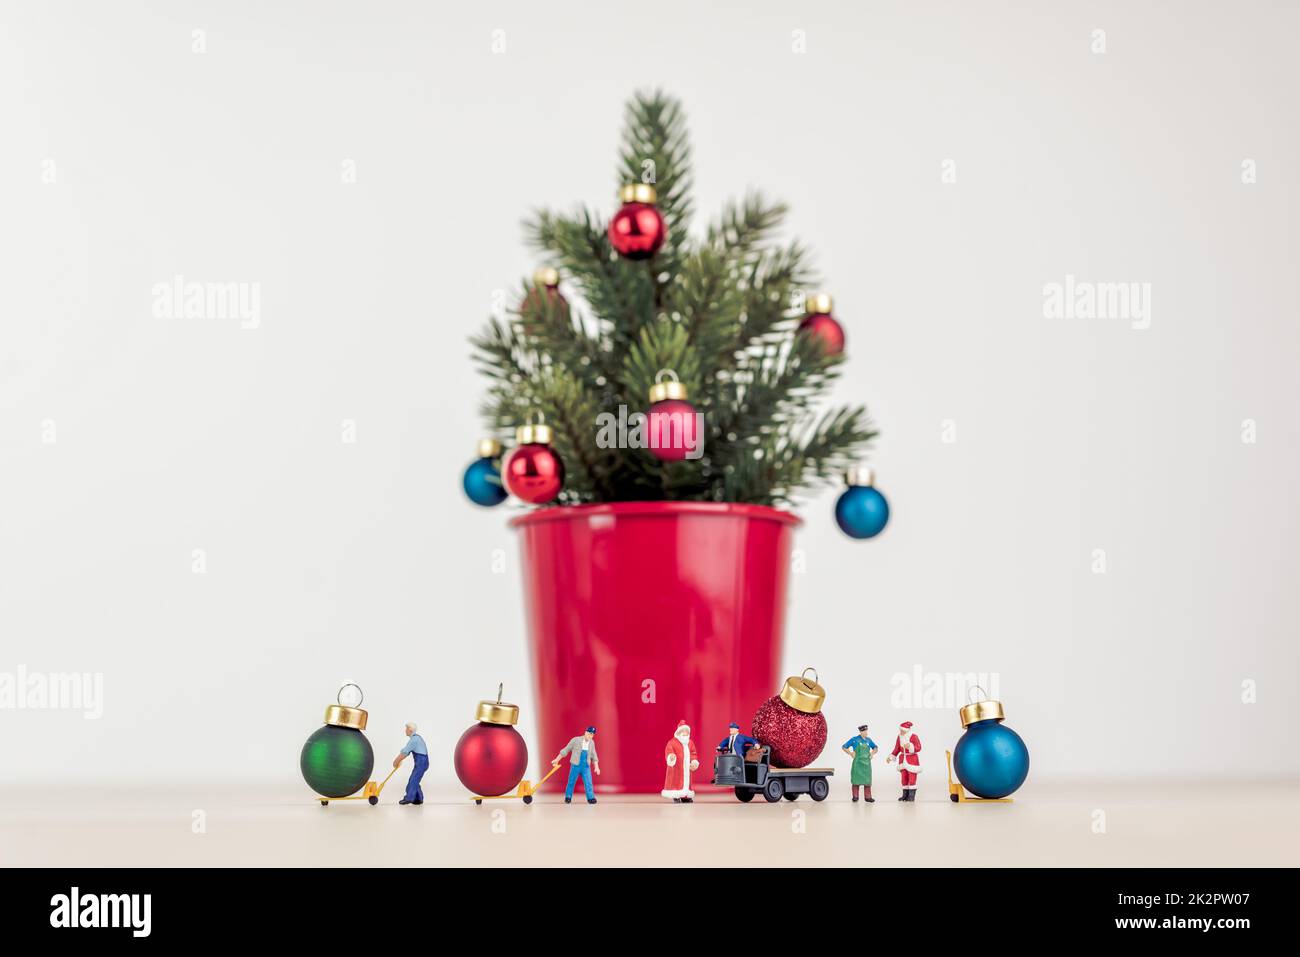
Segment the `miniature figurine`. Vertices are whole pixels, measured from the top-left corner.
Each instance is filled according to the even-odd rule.
[[[393,762],[393,768],[397,769],[409,753],[413,758],[413,768],[403,799],[399,800],[399,805],[422,805],[424,797],[420,784],[422,778],[429,766],[427,747],[423,739],[417,732],[417,724],[408,721],[403,730],[409,739]]]
[[[868,725],[864,724],[858,727],[859,734],[844,743],[841,749],[853,759],[850,779],[851,783],[852,801],[856,803],[859,799],[859,787],[863,787],[863,797],[866,803],[874,803],[872,792],[872,767],[871,762],[878,748],[874,741],[867,736]]]
[[[899,801],[914,802],[918,776],[921,770],[919,754],[921,743],[918,736],[913,733],[913,722],[907,721],[899,725],[899,733],[891,755],[886,758],[887,763],[894,763],[897,757],[903,791]]]
[[[729,724],[729,735],[720,742],[716,749],[717,753],[731,753],[738,754],[743,758],[749,749],[758,745],[758,741],[751,737],[740,733],[740,726],[734,721]]]
[[[594,742],[595,726],[588,726],[584,734],[571,739],[552,761],[552,767],[557,767],[565,754],[570,754],[570,770],[565,792],[564,803],[571,803],[577,779],[581,775],[588,804],[597,804],[592,781],[592,771],[600,775],[599,760]]]
[[[662,797],[672,799],[674,803],[693,803],[694,792],[691,788],[691,774],[699,768],[697,748],[690,734],[691,729],[684,719],[680,719],[673,738],[665,745],[665,759],[667,767]]]

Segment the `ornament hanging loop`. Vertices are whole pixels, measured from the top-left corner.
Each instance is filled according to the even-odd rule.
[[[355,688],[357,692],[359,700],[355,707],[359,708],[364,699],[364,695],[362,689],[356,684],[352,682],[347,682],[341,686],[336,696],[336,700],[340,706],[343,706],[341,699],[344,690],[350,687]]]
[[[688,397],[687,388],[680,380],[676,372],[672,369],[664,368],[656,373],[654,382],[649,389],[649,400],[652,404],[667,400],[685,401]]]
[[[820,685],[818,672],[813,668],[809,667],[804,669],[800,676],[802,680],[810,670],[813,674],[813,683]]]
[[[972,705],[982,701],[988,700],[987,692],[980,685],[974,685],[969,689],[968,696],[969,701]],[[975,696],[978,691],[978,697]]]

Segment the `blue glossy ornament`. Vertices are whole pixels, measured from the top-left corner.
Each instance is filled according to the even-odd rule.
[[[889,518],[889,506],[887,500],[873,485],[873,476],[869,469],[851,469],[847,476],[848,486],[838,499],[835,508],[836,523],[845,534],[855,539],[867,539],[879,534],[885,528]]]
[[[965,789],[980,798],[1004,798],[1015,792],[1026,780],[1029,768],[1029,754],[1027,746],[1015,731],[1004,725],[1000,702],[982,701],[962,709],[962,719],[967,728],[953,751],[953,765],[957,778]],[[978,718],[967,723],[969,717]]]
[[[480,443],[479,449],[480,457],[469,465],[464,474],[462,483],[466,495],[474,503],[487,508],[503,503],[508,496],[501,478],[499,469],[500,443],[489,439]]]

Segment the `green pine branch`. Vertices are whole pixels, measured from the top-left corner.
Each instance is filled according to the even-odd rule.
[[[695,238],[689,233],[693,211],[690,145],[681,104],[660,92],[635,95],[626,109],[617,183],[653,182],[668,230],[667,242],[650,262],[625,261],[615,253],[606,234],[608,209],[567,214],[537,210],[525,224],[530,242],[562,275],[566,304],[525,283],[515,312],[490,320],[472,340],[475,361],[488,382],[482,410],[490,432],[510,444],[515,426],[542,418],[555,429],[555,449],[567,464],[565,488],[559,503],[632,500],[730,501],[789,506],[803,491],[834,480],[859,459],[876,434],[863,406],[816,409],[839,374],[843,357],[826,355],[816,341],[798,334],[799,304],[816,279],[806,247],[779,239],[788,208],[753,192],[730,204]],[[675,373],[704,419],[706,440],[702,458],[663,463],[645,449],[602,446],[600,424],[647,410],[649,390],[664,369]]]

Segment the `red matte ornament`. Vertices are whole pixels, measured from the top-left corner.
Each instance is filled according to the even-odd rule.
[[[651,258],[662,246],[667,236],[667,228],[662,216],[655,205],[657,195],[653,186],[646,184],[631,184],[623,188],[620,194],[623,204],[610,221],[608,231],[611,244],[622,257],[632,260],[643,260]]]
[[[800,332],[814,337],[828,354],[836,355],[844,352],[846,336],[843,327],[831,316],[832,301],[830,295],[820,294],[807,299],[808,316],[798,326]]]
[[[559,290],[560,275],[556,269],[549,267],[542,267],[535,271],[533,284],[527,293],[520,307],[521,314],[539,312],[545,315],[547,310],[554,310],[557,315],[567,321],[569,314],[568,302]]]
[[[700,432],[697,411],[687,400],[686,388],[671,370],[662,370],[657,374],[655,383],[649,390],[650,407],[647,413],[647,442],[652,454],[663,461],[680,461],[690,457],[698,458],[701,453],[703,436]]]
[[[476,715],[478,723],[465,731],[457,743],[454,754],[454,765],[457,776],[463,785],[474,794],[485,797],[500,796],[516,788],[527,769],[528,753],[526,742],[514,726],[519,716],[519,707],[500,701],[500,692],[497,701],[480,701]]]

